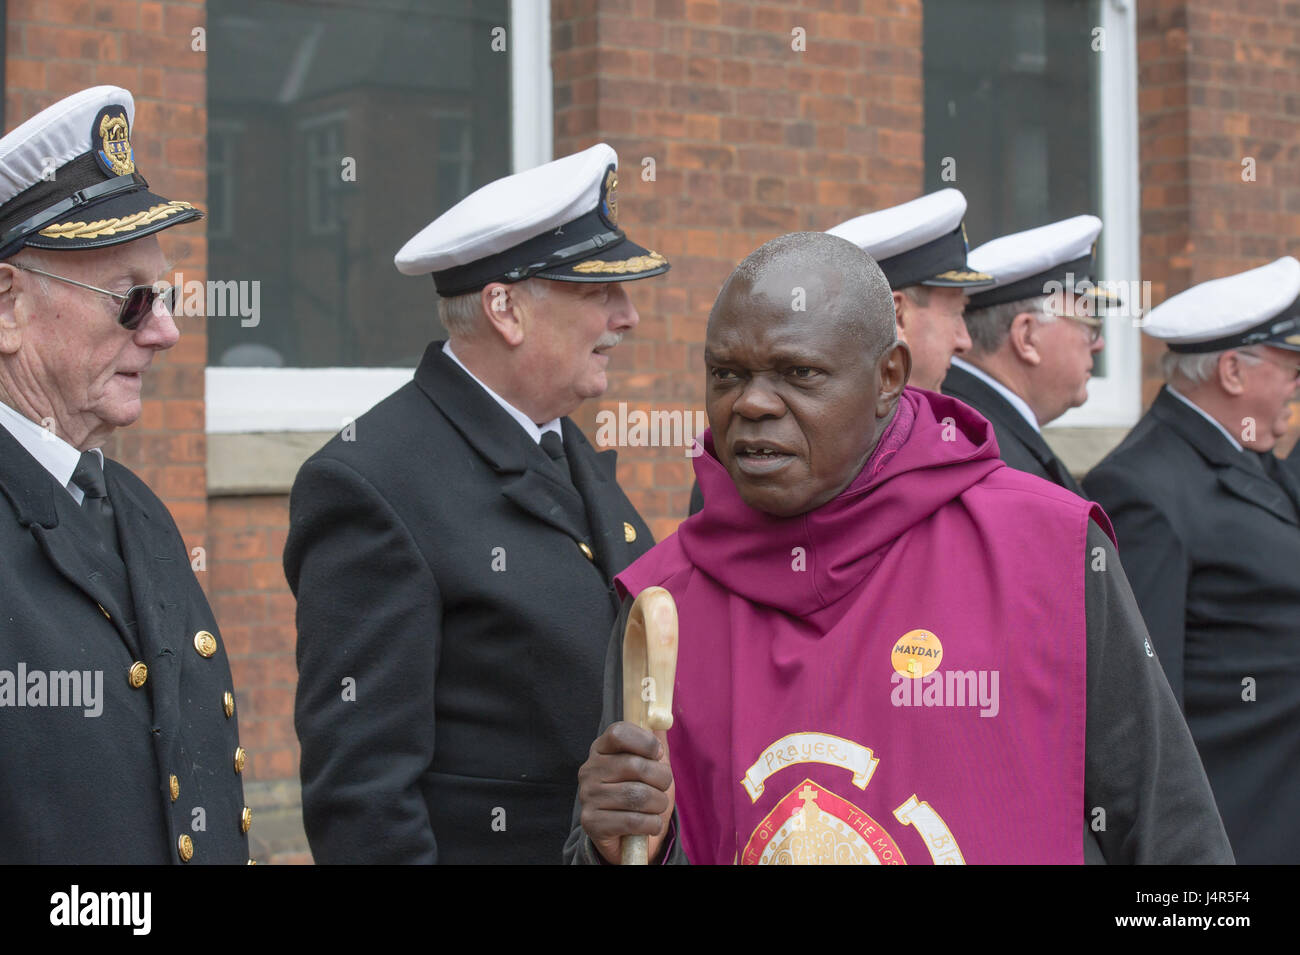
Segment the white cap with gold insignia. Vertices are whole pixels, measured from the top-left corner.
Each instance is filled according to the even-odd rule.
[[[1103,223],[1097,216],[1082,215],[993,239],[971,251],[969,258],[971,266],[994,276],[993,286],[971,296],[967,309],[972,310],[1067,291],[1072,295],[1080,287],[1096,295],[1095,244]]]
[[[0,260],[26,246],[54,250],[95,248],[130,241],[203,215],[188,202],[168,200],[149,191],[147,182],[137,169],[131,138],[135,113],[133,97],[127,90],[113,86],[96,86],[66,97],[19,125],[0,140]]]
[[[609,282],[645,278],[668,271],[669,263],[663,256],[631,242],[618,226],[617,154],[603,142],[588,149],[487,184],[456,204],[411,238],[394,257],[397,269],[408,276],[432,273],[438,293],[446,298],[479,290],[492,282],[516,282],[532,277],[574,282]]]
[[[1171,351],[1183,353],[1205,353],[1258,344],[1300,351],[1300,263],[1294,257],[1286,256],[1260,267],[1196,285],[1168,299],[1149,313],[1143,327],[1145,333],[1167,343]]]
[[[877,261],[894,291],[913,285],[977,288],[990,285],[992,277],[968,265],[966,239],[963,224],[967,203],[963,194],[955,188],[946,188],[905,203],[845,221],[826,232],[852,242]]]

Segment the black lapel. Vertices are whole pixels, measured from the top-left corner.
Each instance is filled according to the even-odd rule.
[[[4,427],[0,427],[0,491],[12,504],[19,524],[27,528],[53,567],[82,592],[108,616],[132,655],[139,658],[138,648],[127,624],[129,617],[117,598],[117,592],[106,578],[109,568],[106,561],[91,559],[92,549],[98,547],[75,527],[59,521],[58,495],[65,495],[69,512],[76,508],[75,502],[50,474]]]
[[[954,365],[950,368],[943,385],[945,392],[968,403],[1001,429],[1015,437],[1052,477],[1055,483],[1080,496],[1085,496],[1080,486],[1043,438],[1003,396],[979,378]]]
[[[415,382],[466,441],[502,478],[502,494],[527,513],[578,540],[586,539],[584,504],[576,491],[559,478],[545,453],[501,407],[468,375],[442,351],[442,341],[429,344],[415,375]]]
[[[1282,486],[1266,473],[1258,458],[1248,458],[1249,451],[1238,451],[1217,428],[1194,410],[1170,394],[1167,387],[1161,389],[1150,412],[1178,433],[1215,467],[1218,484],[1236,496],[1264,509],[1290,524],[1297,525],[1297,515]]]
[[[614,508],[607,506],[611,487],[616,485],[617,452],[613,450],[596,453],[578,427],[567,417],[562,420],[562,430],[573,481],[585,502],[587,522],[593,538],[592,544],[598,565],[608,581],[625,567],[619,557],[625,553],[627,544],[623,519]]]

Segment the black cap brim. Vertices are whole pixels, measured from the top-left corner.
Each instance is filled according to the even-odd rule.
[[[175,225],[200,219],[204,214],[188,202],[165,199],[145,187],[128,193],[110,196],[101,202],[82,205],[27,237],[24,245],[49,250],[73,250],[105,247],[130,241],[150,235]]]
[[[537,277],[556,281],[579,282],[607,282],[636,280],[663,274],[669,270],[670,264],[663,255],[624,238],[623,240],[602,249],[578,261],[550,268],[536,273]]]

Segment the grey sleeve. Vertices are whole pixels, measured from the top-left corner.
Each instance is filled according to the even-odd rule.
[[[613,723],[622,719],[622,649],[623,637],[633,600],[629,597],[624,600],[618,617],[613,626],[606,658],[603,689],[601,722],[593,737],[593,742]],[[564,864],[589,865],[608,865],[597,851],[581,826],[581,801],[575,794],[574,808],[571,821],[571,830],[563,851]],[[669,834],[658,856],[651,864],[689,864],[678,837],[678,818],[674,808]]]
[[[1084,856],[1087,863],[1134,864],[1230,864],[1235,861],[1200,758],[1153,647],[1141,614],[1115,548],[1102,529],[1090,521],[1085,558],[1085,589],[1087,632],[1087,698],[1085,758]]]

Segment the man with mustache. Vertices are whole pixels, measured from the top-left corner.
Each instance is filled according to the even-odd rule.
[[[672,729],[661,737],[619,720],[621,631],[616,626],[606,673],[604,727],[583,767],[567,859],[590,863],[618,861],[621,836],[647,834],[653,859],[702,863],[937,863],[1226,862],[1232,859],[1201,765],[1158,662],[1145,651],[1145,631],[1100,508],[999,461],[989,423],[953,398],[905,386],[911,364],[907,346],[897,341],[888,283],[870,257],[844,240],[816,232],[775,238],[746,259],[725,283],[710,317],[705,354],[710,431],[694,464],[705,493],[705,509],[617,578],[626,599],[656,584],[674,595],[681,625]],[[791,310],[791,286],[806,289],[807,311]]]
[[[441,215],[397,252],[396,265],[404,275],[432,275],[449,341],[431,343],[411,382],[371,410],[304,464],[293,489],[284,570],[297,599],[299,686],[294,718],[302,746],[303,807],[307,835],[317,862],[557,862],[568,831],[574,777],[599,714],[604,635],[619,610],[611,578],[652,544],[650,532],[616,483],[614,450],[597,454],[567,415],[604,392],[611,349],[639,322],[625,283],[668,271],[665,257],[634,244],[618,227],[616,153],[604,144],[491,183]]]
[[[1103,349],[1102,320],[1095,315],[1095,244],[1103,223],[1095,216],[1080,216],[992,240],[969,253],[972,267],[992,273],[996,285],[971,295],[965,317],[972,345],[964,355],[954,358],[942,390],[976,409],[993,424],[1001,457],[1012,467],[1037,475],[1082,496],[1081,487],[1042,437],[1041,428],[1087,400],[1087,383],[1097,354]]]

